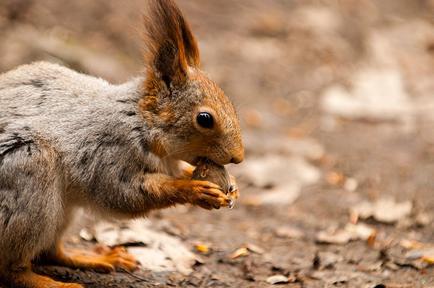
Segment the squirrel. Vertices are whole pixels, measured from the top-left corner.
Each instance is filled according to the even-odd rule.
[[[106,248],[96,253],[68,250],[62,246],[62,235],[77,209],[83,207],[104,216],[123,218],[144,217],[149,211],[181,204],[192,204],[207,209],[229,206],[230,199],[219,186],[211,182],[192,179],[194,165],[201,159],[206,158],[220,165],[243,162],[244,151],[238,117],[233,104],[216,83],[209,79],[201,69],[198,45],[189,25],[173,0],[149,0],[149,12],[144,18],[145,33],[144,71],[142,75],[124,84],[114,85],[101,79],[79,73],[58,65],[41,62],[25,65],[0,75],[0,282],[13,287],[35,288],[44,287],[83,288],[78,283],[63,283],[32,272],[32,265],[39,260],[74,268],[109,272],[119,268],[133,270],[137,265],[135,259],[122,248]]]

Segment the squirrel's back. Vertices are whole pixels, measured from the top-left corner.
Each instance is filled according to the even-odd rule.
[[[131,101],[140,96],[140,78],[121,85],[113,85],[102,79],[79,73],[60,65],[44,62],[37,62],[29,65],[24,65],[4,74],[0,74],[0,127],[13,125],[29,127],[43,136],[55,138],[70,134],[80,127],[87,127],[87,131],[101,123],[105,123],[108,118],[112,118],[119,112],[131,113],[135,107],[131,107]],[[108,121],[114,123],[122,123],[125,117],[120,116],[118,121]]]
[[[105,90],[109,90],[111,85],[104,80],[79,73],[59,65],[45,62],[36,62],[29,65],[23,65],[15,69],[4,74],[0,74],[0,118],[13,117],[21,117],[43,115],[47,113],[53,114],[57,112],[61,113],[65,110],[70,111],[77,102],[95,101]]]
[[[77,164],[81,152],[94,151],[103,147],[102,143],[109,142],[125,145],[124,149],[130,149],[135,147],[142,129],[147,129],[138,117],[130,117],[137,114],[137,99],[141,94],[141,84],[143,80],[139,78],[121,85],[113,85],[102,79],[82,74],[56,64],[39,62],[29,65],[23,65],[12,71],[0,75],[0,146],[9,141],[12,135],[33,139],[37,138],[50,146],[64,156],[63,160],[68,167]],[[131,141],[129,145],[124,144]]]

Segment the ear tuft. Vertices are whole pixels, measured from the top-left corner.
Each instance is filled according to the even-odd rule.
[[[158,78],[165,82],[168,88],[172,82],[184,81],[187,73],[188,66],[198,67],[200,63],[199,50],[195,39],[189,26],[178,7],[176,5],[173,0],[149,0],[149,11],[144,18],[145,26],[145,42],[146,46],[145,61],[148,67],[149,76],[153,79]]]

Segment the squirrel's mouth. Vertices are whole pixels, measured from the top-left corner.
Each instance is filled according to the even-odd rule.
[[[193,157],[195,156],[191,156],[187,157],[180,157],[176,159],[184,161],[186,162],[190,164],[190,165],[197,166],[200,161],[204,159],[205,159],[205,157],[199,156]]]
[[[204,160],[208,158],[202,156],[199,156],[195,157],[192,161],[192,163],[189,163],[195,166],[197,166],[199,162]]]

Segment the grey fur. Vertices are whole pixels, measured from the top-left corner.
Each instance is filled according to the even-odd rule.
[[[70,215],[77,206],[89,206],[105,214],[121,214],[125,211],[139,213],[143,211],[143,192],[139,187],[142,179],[135,179],[145,172],[157,172],[161,164],[157,157],[148,151],[148,138],[152,136],[149,127],[138,117],[137,102],[141,95],[143,79],[137,79],[116,87],[103,80],[80,74],[58,65],[46,63],[35,63],[23,66],[0,76],[0,267],[21,264],[21,260],[35,257],[34,253],[50,248],[71,217]],[[19,255],[8,252],[16,251]]]

